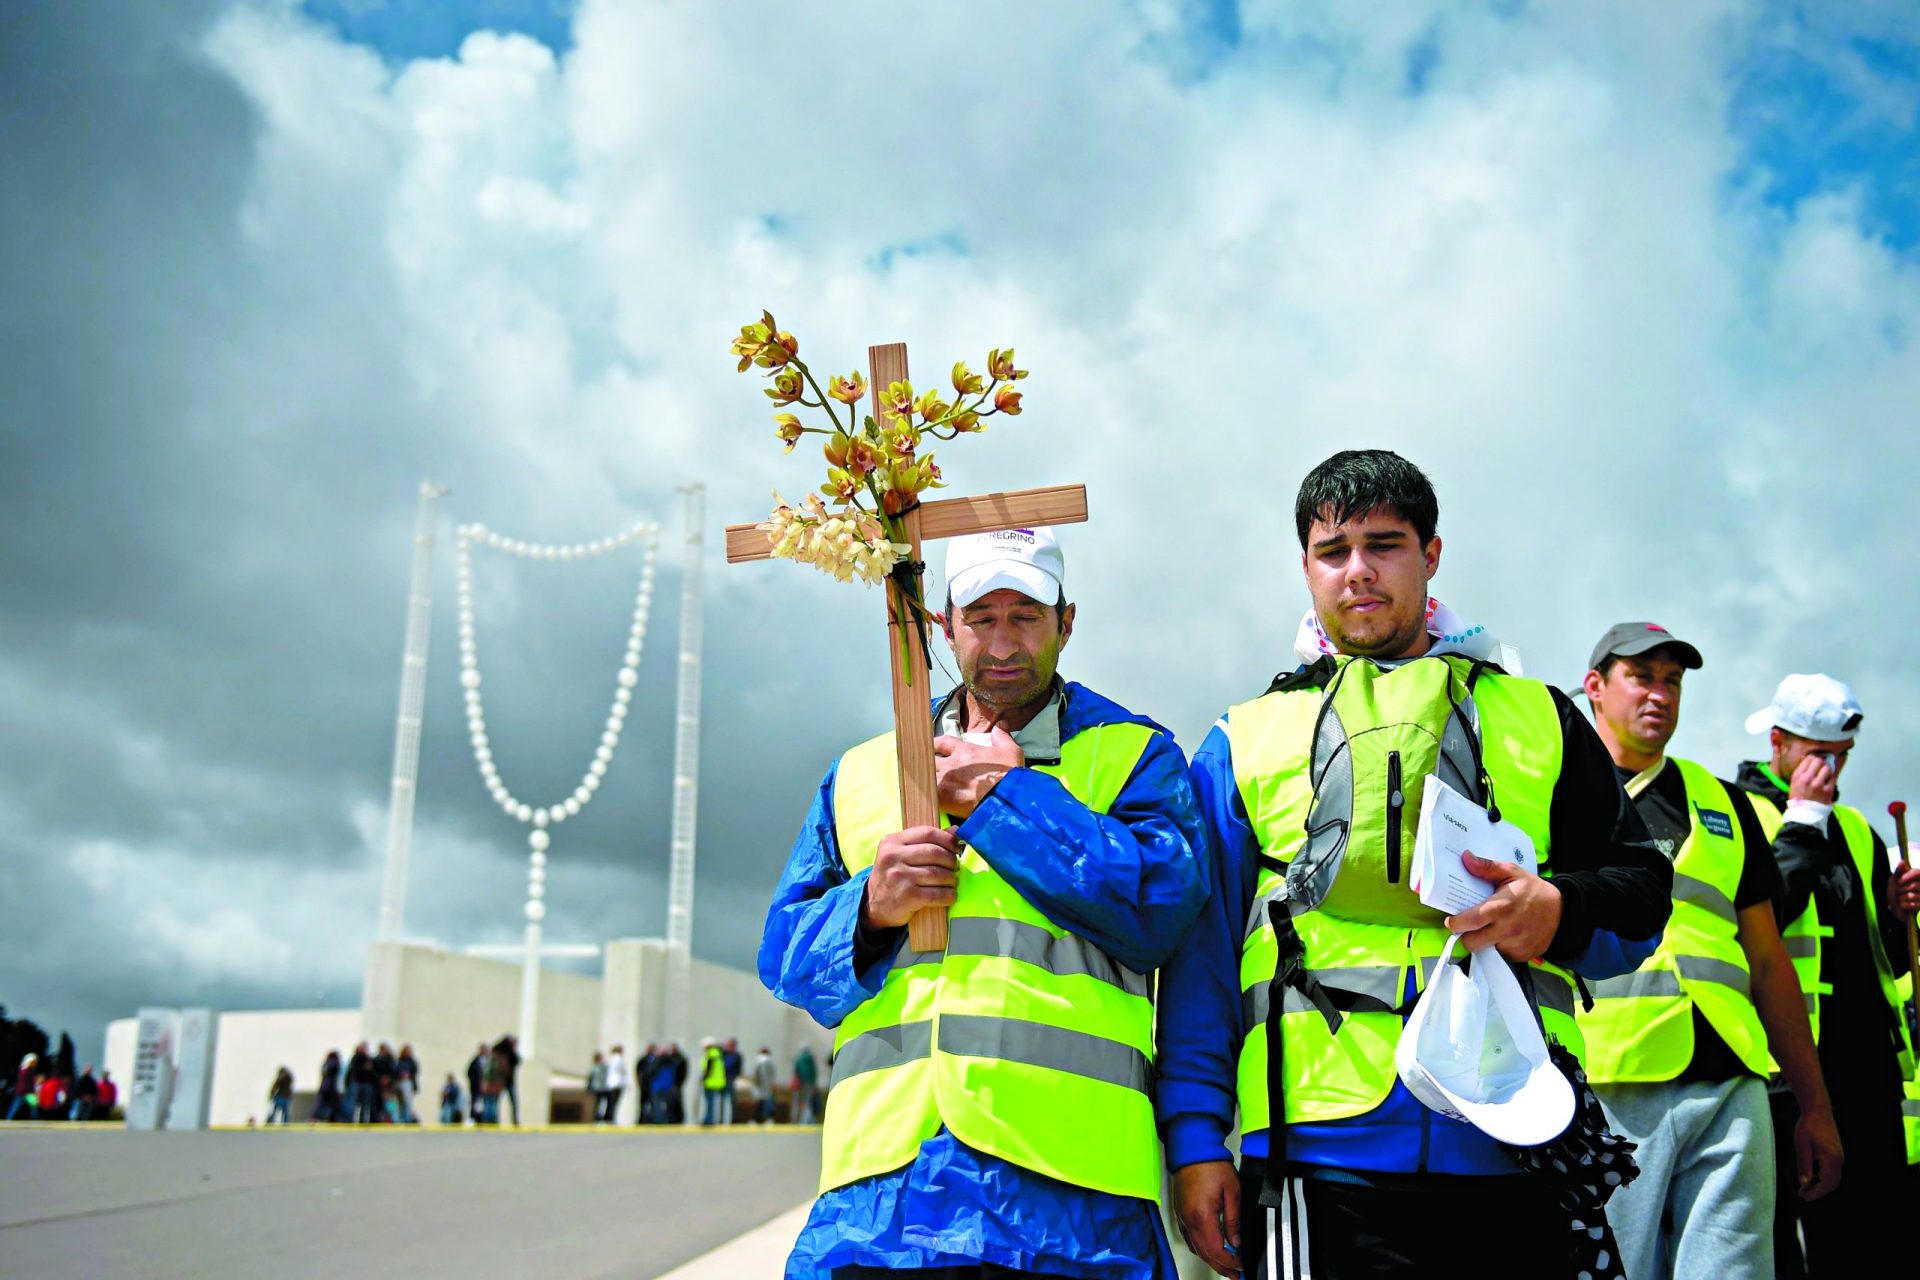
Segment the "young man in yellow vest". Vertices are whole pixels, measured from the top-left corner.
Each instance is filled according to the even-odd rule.
[[[1548,1036],[1578,1054],[1574,974],[1594,979],[1632,970],[1651,950],[1668,913],[1671,879],[1592,729],[1563,694],[1500,670],[1501,645],[1430,599],[1427,586],[1439,568],[1438,501],[1419,468],[1387,450],[1336,453],[1306,476],[1294,508],[1311,608],[1295,646],[1303,665],[1221,719],[1195,756],[1192,775],[1216,854],[1215,895],[1162,975],[1160,1117],[1174,1180],[1175,1211],[1189,1244],[1225,1277],[1441,1275],[1476,1269],[1552,1277],[1573,1275],[1573,1218],[1544,1183],[1482,1131],[1423,1106],[1397,1078],[1393,1053],[1408,1012],[1452,935],[1511,959]],[[1490,900],[1449,917],[1422,904],[1409,882],[1418,812],[1429,775],[1528,833],[1542,874],[1474,858],[1468,868],[1498,885]],[[1242,1167],[1228,1157],[1237,1104]]]
[[[1768,838],[1744,793],[1693,762],[1665,754],[1679,721],[1684,675],[1703,666],[1699,649],[1654,623],[1628,622],[1611,627],[1594,648],[1584,684],[1600,736],[1660,851],[1674,861],[1674,907],[1659,949],[1633,973],[1593,985],[1594,1006],[1579,1015],[1586,1044],[1585,1067],[1614,1128],[1638,1144],[1639,1178],[1613,1198],[1608,1208],[1628,1275],[1639,1280],[1710,1276],[1720,1280],[1770,1280],[1774,1273],[1775,1172],[1772,1122],[1767,1099],[1770,1053],[1801,1107],[1792,1142],[1798,1176],[1777,1194],[1813,1200],[1831,1192],[1842,1178],[1842,1149],[1797,979],[1775,919],[1774,904],[1783,891]]]
[[[1810,1013],[1846,1159],[1846,1175],[1837,1192],[1815,1203],[1795,1203],[1789,1195],[1791,1168],[1780,1168],[1782,1240],[1777,1261],[1781,1276],[1852,1274],[1864,1243],[1916,1204],[1913,1164],[1920,1159],[1920,1100],[1901,989],[1908,964],[1905,925],[1920,904],[1920,873],[1905,867],[1891,875],[1885,846],[1859,810],[1839,802],[1837,780],[1851,753],[1864,715],[1848,686],[1828,676],[1795,674],[1783,679],[1771,704],[1748,717],[1748,731],[1769,734],[1769,759],[1743,763],[1739,777],[1769,835],[1785,886],[1780,912]],[[1776,1123],[1790,1123],[1794,1100],[1775,1095]],[[1805,1246],[1804,1265],[1793,1239],[1794,1210]]]
[[[1162,1172],[1151,1104],[1153,973],[1186,930],[1207,894],[1204,835],[1180,750],[1160,726],[1055,673],[1076,618],[1064,592],[1064,561],[1050,529],[956,537],[948,543],[946,630],[963,683],[933,703],[940,802],[952,825],[902,830],[891,733],[842,754],[821,784],[773,901],[759,957],[760,976],[776,995],[837,1030],[823,1141],[821,1194],[786,1266],[789,1280],[1037,1275],[1125,1280],[1173,1280],[1173,1265],[1157,1208]],[[946,952],[913,953],[906,942],[908,919],[927,905],[951,909]]]

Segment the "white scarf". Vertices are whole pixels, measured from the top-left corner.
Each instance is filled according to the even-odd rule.
[[[1497,663],[1509,674],[1521,675],[1520,654],[1513,647],[1502,643],[1483,626],[1469,621],[1433,597],[1428,597],[1425,626],[1433,640],[1432,654],[1451,653]],[[1303,662],[1310,663],[1337,652],[1315,612],[1310,607],[1303,618],[1295,641],[1294,652]]]

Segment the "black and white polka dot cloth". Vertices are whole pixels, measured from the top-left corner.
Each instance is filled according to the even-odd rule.
[[[1633,1181],[1640,1171],[1632,1157],[1636,1144],[1611,1131],[1601,1107],[1576,1058],[1556,1042],[1549,1041],[1549,1056],[1573,1084],[1577,1102],[1574,1118],[1560,1138],[1535,1147],[1504,1146],[1525,1170],[1550,1180],[1557,1189],[1556,1201],[1572,1215],[1567,1275],[1579,1280],[1626,1280],[1614,1235],[1605,1215],[1605,1204],[1616,1189]]]

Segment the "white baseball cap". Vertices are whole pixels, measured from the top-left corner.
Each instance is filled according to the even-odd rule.
[[[1847,685],[1824,674],[1790,674],[1781,681],[1771,703],[1748,717],[1744,725],[1749,733],[1764,733],[1775,727],[1800,737],[1823,742],[1852,741],[1864,717],[1861,706]]]
[[[959,536],[948,541],[946,557],[947,595],[955,608],[964,608],[995,590],[1008,587],[1044,604],[1060,604],[1064,599],[1064,558],[1052,529],[1044,526]]]
[[[1538,1022],[1506,960],[1491,948],[1473,956],[1470,976],[1450,962],[1458,936],[1450,937],[1433,976],[1402,1032],[1396,1050],[1396,1071],[1411,1093],[1430,1109],[1474,1125],[1501,1143],[1534,1147],[1559,1137],[1575,1116],[1575,1099],[1571,1083],[1551,1059]]]

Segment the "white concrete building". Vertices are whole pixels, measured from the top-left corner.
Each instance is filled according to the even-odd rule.
[[[269,1085],[281,1064],[294,1071],[294,1118],[302,1123],[310,1116],[321,1063],[329,1050],[340,1050],[344,1061],[359,1041],[410,1044],[421,1067],[419,1111],[423,1124],[437,1122],[440,1085],[451,1072],[465,1094],[467,1065],[481,1043],[491,1044],[518,1026],[522,971],[519,962],[479,957],[408,942],[376,942],[369,950],[362,1009],[227,1011],[219,1014],[210,1118],[215,1125],[240,1125],[265,1120]],[[522,1065],[519,1086],[522,1122],[538,1125],[556,1117],[554,1094],[582,1088],[594,1053],[623,1045],[630,1069],[647,1043],[664,1041],[667,1015],[668,946],[660,939],[622,939],[606,944],[601,977],[548,969],[540,972],[538,1057]],[[804,1013],[773,1000],[752,973],[696,959],[691,964],[689,1006],[693,1044],[681,1046],[692,1061],[689,1093],[697,1090],[699,1037],[736,1038],[748,1064],[761,1045],[769,1046],[785,1071],[803,1044],[811,1045],[824,1073],[831,1037]],[[127,1017],[107,1027],[105,1064],[117,1080],[131,1080],[137,1019]],[[633,1122],[639,1091],[630,1085],[621,1101],[621,1122]]]

